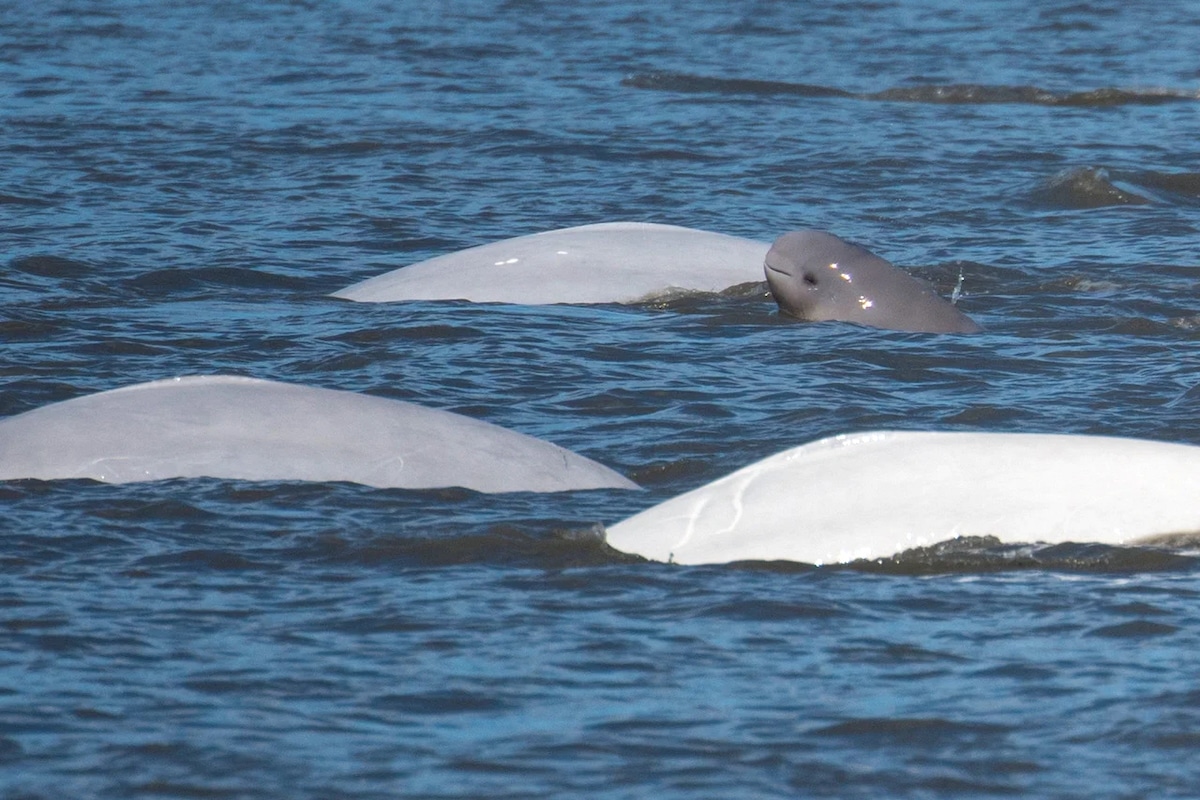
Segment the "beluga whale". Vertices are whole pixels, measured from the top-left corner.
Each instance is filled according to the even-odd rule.
[[[412,403],[352,392],[226,375],[208,375],[152,381],[63,401],[0,420],[0,480],[39,479],[85,479],[113,483],[200,477],[251,480],[304,481],[347,481],[375,487],[418,489],[461,487],[484,493],[541,492],[610,488],[639,489],[636,484],[605,466],[556,445],[473,418]]]
[[[786,450],[608,526],[605,539],[612,548],[656,561],[683,564],[713,564],[752,560],[780,560],[821,565],[882,558],[961,537],[994,537],[1002,543],[1021,544],[1074,542],[1119,545],[1151,544],[1200,535],[1200,446],[1116,437],[1061,434],[875,431],[838,435]]]
[[[763,278],[783,314],[807,321],[843,321],[902,331],[967,333],[981,328],[924,282],[864,249],[823,231],[809,230],[787,233],[771,243],[678,226],[639,222],[609,222],[548,231],[495,242],[428,259],[358,282],[332,293],[334,297],[361,302],[383,302],[452,300],[529,305],[560,304],[638,304],[692,294],[716,294],[742,286],[761,286]]]
[[[362,281],[334,292],[332,296],[362,302],[388,302],[422,300],[463,300],[481,303],[540,304],[633,304],[687,293],[718,293],[742,284],[762,282],[762,265],[769,243],[679,226],[640,222],[609,222],[548,231],[499,241],[428,259]]]
[[[980,326],[935,292],[932,287],[865,249],[824,231],[801,230],[787,233],[777,238],[765,255],[764,271],[770,291],[782,313],[807,321],[842,321],[891,330],[936,333],[973,333],[981,330]]]

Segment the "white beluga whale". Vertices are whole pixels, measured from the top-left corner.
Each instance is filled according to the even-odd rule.
[[[636,222],[611,222],[548,231],[495,242],[429,259],[373,277],[334,292],[332,296],[362,302],[445,300],[532,305],[553,304],[636,304],[690,294],[719,293],[744,285],[761,285],[764,277],[783,314],[807,321],[847,321],[880,328],[928,332],[975,332],[981,328],[922,281],[868,251],[822,231],[795,231],[779,237],[774,244],[679,226]]]
[[[801,230],[782,235],[772,245],[765,257],[764,270],[771,293],[783,313],[809,321],[837,320],[892,330],[923,332],[973,333],[981,330],[980,326],[935,292],[932,286],[914,277],[862,247],[849,243],[830,233],[814,230]]]
[[[564,304],[639,303],[683,293],[718,293],[742,284],[763,282],[762,267],[769,243],[679,226],[637,222],[609,222],[542,232],[482,245],[415,263],[354,284],[332,294],[336,297],[363,302],[387,302],[421,300],[452,300],[533,305]]]
[[[1164,537],[1200,534],[1200,446],[1101,436],[1003,433],[879,431],[835,436],[781,452],[607,527],[606,540],[613,548],[657,561],[684,564],[710,564],[749,560],[782,560],[822,565],[891,557],[908,550],[966,536],[991,536],[1003,543],[1096,543],[1125,546]]]
[[[0,480],[85,478],[113,483],[196,477],[254,480],[345,481],[380,487],[417,489],[461,487],[487,493],[527,491],[538,492],[608,488],[635,489],[639,486],[605,466],[553,444],[476,419],[407,402],[356,393],[240,377],[216,375],[184,377],[149,382],[67,400],[0,420]]]

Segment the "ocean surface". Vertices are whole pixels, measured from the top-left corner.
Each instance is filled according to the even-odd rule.
[[[785,448],[828,435],[874,428],[1092,433],[1200,442],[1200,3],[1129,0],[648,3],[438,2],[0,2],[0,417],[100,390],[176,375],[226,373],[371,393],[459,412],[556,442],[622,471],[648,490],[505,495],[373,489],[357,485],[188,480],[117,486],[80,481],[0,483],[0,796],[7,798],[967,798],[1182,798],[1200,795],[1200,555],[1144,548],[961,545],[842,568],[773,563],[680,568],[619,555],[587,532]],[[782,319],[763,291],[635,307],[491,306],[462,303],[356,304],[327,296],[345,285],[428,257],[531,232],[616,219],[671,223],[769,241],[786,230],[816,226],[861,243],[950,293],[987,330],[979,336],[924,335]]]

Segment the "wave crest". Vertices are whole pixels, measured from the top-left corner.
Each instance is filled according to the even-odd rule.
[[[1200,92],[1187,92],[1162,88],[1136,89],[1105,87],[1082,91],[1054,91],[1035,86],[1017,86],[974,84],[950,84],[895,87],[875,92],[859,93],[820,85],[767,80],[705,76],[665,71],[630,74],[620,82],[624,86],[635,88],[683,93],[778,95],[849,98],[872,101],[944,104],[1020,104],[1078,107],[1109,107],[1129,105],[1152,105],[1200,100]]]

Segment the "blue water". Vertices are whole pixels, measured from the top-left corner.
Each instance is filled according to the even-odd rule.
[[[204,479],[112,487],[80,481],[0,484],[0,796],[17,798],[728,797],[1195,797],[1199,785],[1198,562],[1194,554],[1091,546],[951,548],[847,568],[736,565],[688,569],[627,559],[582,534],[781,449],[827,435],[867,428],[1105,433],[1200,443],[1200,68],[1200,3],[940,2],[558,4],[536,2],[0,3],[0,416],[103,389],[179,374],[232,373],[411,399],[540,436],[618,468],[649,491],[501,495]],[[326,296],[351,282],[456,249],[546,229],[620,219],[673,223],[766,240],[794,227],[820,227],[857,241],[950,292],[962,275],[961,308],[987,328],[979,337],[941,337],[782,320],[764,295],[688,298],[660,307],[515,307],[425,303],[361,306]]]

